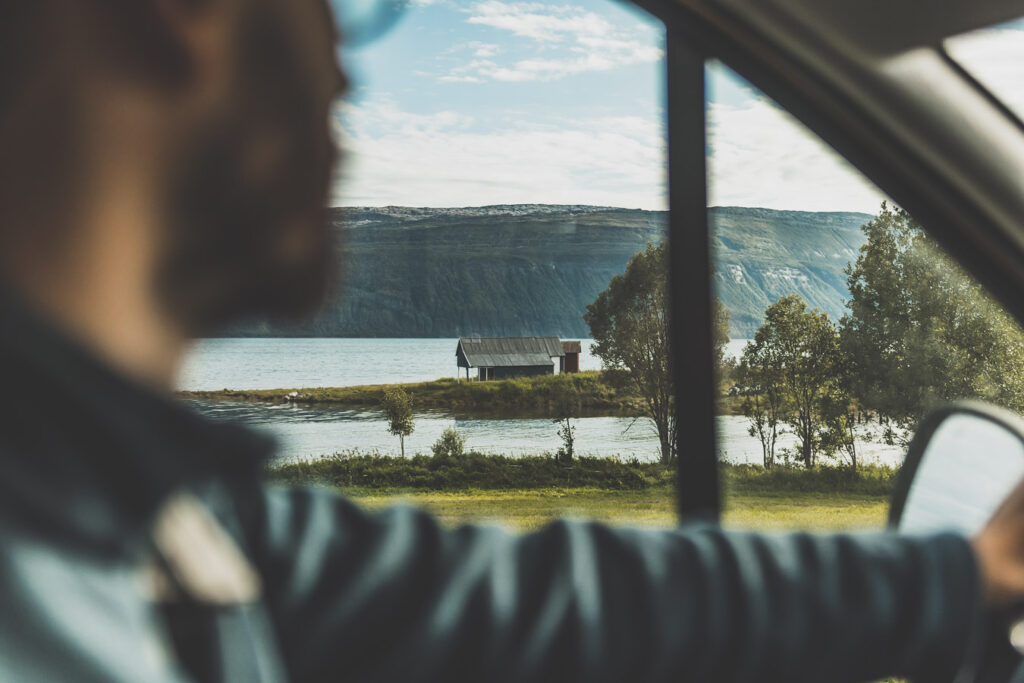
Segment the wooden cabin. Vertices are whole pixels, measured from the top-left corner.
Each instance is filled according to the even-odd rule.
[[[562,346],[563,354],[561,371],[565,373],[578,373],[580,369],[579,363],[582,350],[582,345],[581,341],[562,341]]]
[[[564,354],[559,337],[517,337],[495,338],[465,337],[459,339],[456,351],[457,363],[460,370],[465,369],[466,379],[470,379],[470,370],[476,370],[477,379],[484,381],[498,379],[561,373],[564,363]]]

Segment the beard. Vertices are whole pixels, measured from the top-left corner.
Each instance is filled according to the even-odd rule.
[[[315,312],[325,299],[334,278],[336,250],[326,207],[332,172],[337,153],[328,128],[328,112],[294,58],[295,52],[276,26],[271,13],[254,10],[242,32],[235,92],[222,109],[192,128],[172,167],[165,200],[166,232],[155,284],[157,295],[167,311],[192,337],[209,334],[241,320],[263,318],[297,321]]]

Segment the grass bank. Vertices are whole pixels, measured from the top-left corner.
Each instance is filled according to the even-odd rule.
[[[562,516],[583,517],[616,524],[668,527],[676,523],[674,470],[661,464],[603,458],[579,458],[569,466],[546,456],[515,458],[476,454],[453,458],[418,456],[406,459],[374,455],[348,454],[277,466],[267,472],[270,480],[295,485],[313,484],[336,488],[371,508],[402,500],[431,510],[446,524],[455,525],[470,521],[491,520],[520,529],[533,529]],[[780,468],[768,472],[758,466],[724,466],[722,470],[726,525],[751,529],[850,529],[882,526],[897,472],[883,467],[867,467],[855,474],[843,469],[823,468],[810,471]]]
[[[389,490],[457,491],[475,489],[508,490],[551,488],[583,488],[630,491],[674,487],[676,468],[659,463],[612,458],[578,457],[570,463],[563,463],[548,455],[519,457],[474,453],[456,457],[437,457],[417,454],[408,458],[353,452],[275,465],[267,472],[270,479],[289,484],[313,484],[341,488]],[[811,470],[781,467],[770,470],[751,465],[723,465],[721,469],[723,486],[734,493],[784,494],[799,493],[843,493],[882,496],[889,496],[895,483],[896,469],[876,466],[861,467],[856,473],[844,468],[821,467]]]
[[[639,415],[639,398],[608,383],[602,372],[595,371],[566,375],[551,375],[480,382],[449,378],[419,383],[370,385],[349,387],[200,391],[180,392],[180,396],[187,399],[222,401],[242,401],[278,404],[291,402],[314,405],[332,405],[342,407],[378,407],[388,389],[401,387],[412,396],[415,410],[436,409],[478,413],[535,413],[548,415],[556,397],[568,387],[575,391],[582,411],[593,413]]]
[[[487,490],[454,492],[388,491],[361,489],[346,490],[345,494],[372,510],[399,502],[420,506],[438,516],[442,523],[451,526],[474,522],[493,522],[523,531],[539,528],[561,517],[587,518],[610,524],[662,528],[671,528],[677,524],[674,495],[671,489],[649,489],[641,491],[619,491],[553,488],[521,490]],[[731,528],[766,531],[808,530],[832,531],[880,528],[884,525],[888,509],[888,498],[883,496],[837,493],[797,493],[782,496],[752,493],[736,493],[725,496],[724,526]]]

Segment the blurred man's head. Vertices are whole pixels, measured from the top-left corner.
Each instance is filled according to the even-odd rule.
[[[324,0],[0,0],[0,276],[28,288],[48,261],[85,253],[103,254],[110,269],[139,269],[161,313],[187,334],[200,334],[245,315],[297,315],[308,311],[323,297],[333,257],[324,211],[335,154],[328,121],[332,102],[345,86],[335,59],[335,30]]]

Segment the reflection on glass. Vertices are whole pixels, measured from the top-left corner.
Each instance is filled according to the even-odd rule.
[[[945,420],[934,433],[926,448],[909,493],[899,525],[901,531],[918,533],[945,530],[973,534],[981,529],[1006,496],[1024,475],[1024,441],[1013,431],[987,418],[968,414],[955,414]]]
[[[943,43],[947,53],[1020,118],[1024,118],[1024,91],[1020,87],[1024,72],[1024,18],[1012,22],[950,38]]]

